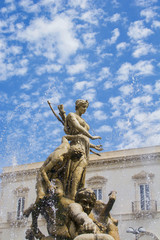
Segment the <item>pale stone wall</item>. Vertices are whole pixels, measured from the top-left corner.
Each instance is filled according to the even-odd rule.
[[[160,222],[160,159],[160,147],[152,147],[150,148],[146,148],[129,150],[125,150],[106,153],[103,153],[101,157],[92,157],[87,172],[86,183],[90,182],[90,179],[97,179],[100,177],[106,178],[106,182],[104,186],[104,190],[103,201],[107,202],[108,197],[107,194],[112,190],[117,190],[117,199],[114,206],[112,211],[112,215],[119,220],[119,228],[121,239],[134,239],[134,235],[125,232],[130,227],[137,228],[142,226],[148,231],[152,232],[160,237],[160,230],[159,226]],[[137,214],[132,212],[132,202],[140,201],[140,193],[139,184],[145,184],[145,183],[149,184],[150,188],[150,199],[154,205],[157,201],[157,211],[153,205],[152,211],[140,211]],[[91,186],[91,183],[88,185]],[[144,216],[141,215],[144,213]],[[93,184],[94,187],[94,181]]]
[[[146,230],[155,234],[160,238],[160,227],[159,229],[160,221],[160,146],[155,147],[117,151],[102,153],[100,157],[93,155],[91,155],[86,177],[86,185],[94,189],[102,188],[102,197],[104,202],[107,202],[108,198],[108,193],[112,190],[117,191],[117,199],[112,210],[112,215],[119,220],[119,224],[120,236],[122,240],[135,239],[135,235],[126,232],[129,226],[136,228],[143,226]],[[1,177],[2,181],[1,186],[0,213],[0,240],[19,240],[24,239],[26,229],[31,225],[31,216],[27,221],[21,220],[16,220],[17,202],[18,197],[25,196],[25,208],[35,201],[36,195],[35,188],[37,171],[44,162],[36,163],[4,168]],[[132,202],[140,201],[140,197],[139,184],[147,184],[150,186],[150,199],[153,203],[157,202],[157,209],[153,206],[151,210],[147,211],[137,211],[133,213]],[[46,233],[46,228],[44,220],[40,217],[39,225],[43,232]]]

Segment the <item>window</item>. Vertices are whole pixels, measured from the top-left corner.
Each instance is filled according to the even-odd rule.
[[[10,216],[11,215],[15,214],[14,215],[15,220],[21,220],[23,218],[23,214],[24,208],[28,205],[27,203],[29,188],[27,187],[25,187],[22,185],[18,187],[14,190],[13,190],[15,197],[15,199],[14,212],[10,212]]]
[[[106,195],[106,185],[107,179],[102,176],[95,176],[90,178],[85,182],[87,183],[87,187],[91,188],[94,192],[96,196],[96,199],[99,200],[105,201]]]
[[[17,207],[17,220],[18,220],[22,219],[23,215],[25,200],[25,198],[24,197],[20,197],[18,198]]]
[[[102,189],[100,188],[98,189],[93,189],[94,192],[96,196],[97,201],[98,200],[102,200]]]
[[[137,217],[141,217],[148,216],[148,214],[154,216],[154,215],[157,211],[157,205],[156,196],[153,189],[154,179],[154,173],[142,171],[137,174],[131,177],[134,181],[135,191],[135,199],[132,203],[132,212],[136,214]]]
[[[150,197],[149,184],[140,184],[140,202],[141,210],[150,210]]]

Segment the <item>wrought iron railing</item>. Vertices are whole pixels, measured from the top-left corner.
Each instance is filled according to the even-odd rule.
[[[18,222],[22,222],[26,221],[26,217],[23,216],[23,213],[18,214],[15,210],[14,212],[8,212],[7,215],[7,221],[10,223]],[[43,216],[41,214],[38,216],[38,220],[43,220]]]
[[[7,221],[9,222],[22,221],[24,219],[23,214],[19,214],[18,216],[17,212],[8,212],[7,217]]]
[[[27,224],[27,220],[26,219],[21,212],[20,214],[15,211],[13,212],[8,212],[7,215],[7,222],[8,222],[10,226],[17,226],[15,227],[21,226],[25,226]]]

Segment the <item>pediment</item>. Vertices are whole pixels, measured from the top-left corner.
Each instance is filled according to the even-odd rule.
[[[27,187],[25,187],[21,185],[22,186],[17,187],[14,191],[15,194],[20,193],[24,193],[29,191],[29,188]]]
[[[152,173],[148,173],[143,170],[144,171],[142,171],[139,173],[131,177],[134,179],[142,179],[153,178],[154,176],[154,174]]]

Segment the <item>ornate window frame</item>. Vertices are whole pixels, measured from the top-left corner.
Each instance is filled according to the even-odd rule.
[[[135,193],[135,200],[132,204],[132,212],[136,214],[138,218],[139,217],[144,216],[149,214],[153,215],[157,210],[156,202],[154,198],[153,186],[154,174],[150,172],[151,173],[145,172],[144,170],[135,175],[131,177],[134,181]],[[147,210],[146,206],[143,210],[142,208],[140,204],[141,204],[141,198],[142,196],[140,192],[140,187],[142,190],[143,186],[147,188],[148,188],[149,198],[149,204],[150,206]],[[144,191],[146,191],[145,189]]]
[[[100,200],[105,201],[106,199],[106,184],[108,180],[109,179],[107,179],[102,176],[95,176],[90,178],[86,181],[87,187],[88,187],[94,190],[96,189],[99,190],[97,189],[102,189],[102,199]]]
[[[10,225],[14,225],[18,226],[26,224],[25,220],[24,220],[23,216],[20,215],[18,211],[19,211],[21,207],[22,210],[22,206],[18,206],[18,204],[23,205],[24,208],[24,210],[27,205],[28,197],[29,188],[27,187],[25,187],[21,185],[18,187],[14,190],[13,189],[14,199],[14,208],[13,212],[8,212],[8,223],[9,221]]]

